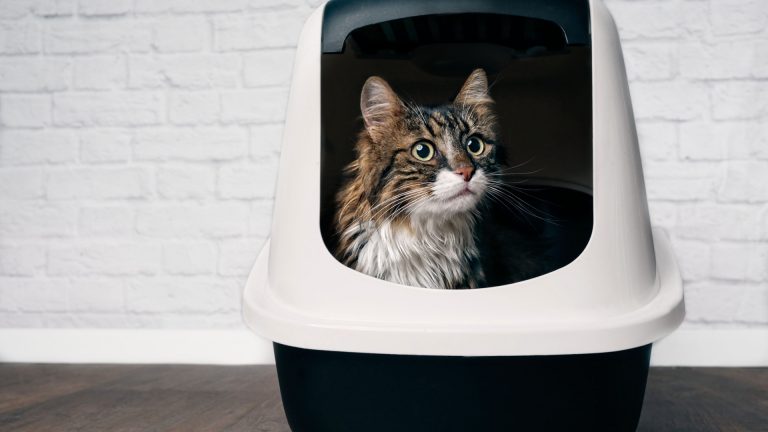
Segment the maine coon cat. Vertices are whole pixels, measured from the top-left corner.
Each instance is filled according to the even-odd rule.
[[[482,202],[496,182],[498,141],[497,122],[485,72],[477,68],[468,78],[451,104],[434,107],[419,106],[402,100],[382,78],[370,77],[362,88],[360,105],[364,126],[356,145],[357,159],[345,168],[349,179],[337,196],[336,228],[339,238],[336,257],[353,269],[389,281],[407,285],[441,289],[475,288],[486,284],[476,230]]]

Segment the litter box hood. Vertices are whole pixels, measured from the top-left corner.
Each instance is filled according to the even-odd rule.
[[[390,354],[478,356],[543,355],[609,352],[642,346],[664,337],[680,324],[684,316],[682,283],[670,245],[663,232],[651,229],[633,114],[619,39],[612,18],[600,0],[592,0],[582,28],[575,18],[562,24],[557,18],[569,2],[549,1],[552,11],[537,8],[535,17],[559,22],[568,40],[587,38],[591,46],[592,118],[591,179],[581,186],[592,191],[593,231],[582,253],[574,261],[553,272],[518,283],[475,290],[433,290],[395,284],[362,274],[339,263],[326,247],[319,223],[322,201],[318,183],[321,176],[321,58],[325,49],[338,49],[339,37],[324,39],[324,7],[319,8],[306,22],[297,51],[284,133],[271,236],[259,256],[247,282],[243,298],[244,321],[254,332],[280,344],[309,349]],[[496,5],[519,2],[447,2],[463,9],[443,13],[473,12],[492,13]],[[356,26],[347,19],[335,24]],[[521,9],[503,13],[526,14]],[[338,7],[351,2],[340,0]]]

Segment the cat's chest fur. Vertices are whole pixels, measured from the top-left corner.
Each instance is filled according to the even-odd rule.
[[[479,277],[478,262],[478,252],[473,232],[474,220],[471,214],[449,218],[416,218],[395,224],[388,222],[377,225],[370,223],[361,224],[355,228],[360,230],[353,245],[353,249],[357,251],[356,270],[393,282],[413,286],[448,289],[469,288],[477,287]]]

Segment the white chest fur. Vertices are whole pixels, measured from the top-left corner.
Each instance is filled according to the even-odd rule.
[[[413,217],[410,222],[410,226],[385,223],[377,227],[372,224],[358,227],[362,232],[356,239],[352,247],[358,251],[355,269],[364,273],[389,281],[406,285],[430,288],[466,288],[468,283],[472,278],[472,262],[477,259],[478,253],[473,234],[474,218],[469,214],[445,218],[425,218]]]

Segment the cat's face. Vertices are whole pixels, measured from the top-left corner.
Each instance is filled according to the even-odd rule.
[[[493,102],[488,93],[487,77],[480,68],[471,74],[452,104],[433,108],[404,103],[382,78],[370,77],[362,89],[361,108],[368,138],[361,149],[361,168],[370,170],[369,185],[376,199],[372,212],[375,218],[393,218],[410,215],[447,216],[474,211],[485,194],[496,170],[497,131],[496,118],[492,110]]]

